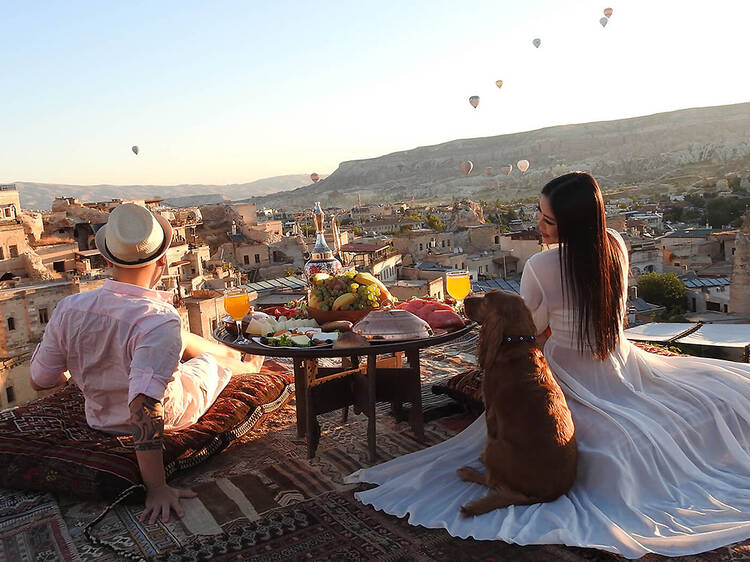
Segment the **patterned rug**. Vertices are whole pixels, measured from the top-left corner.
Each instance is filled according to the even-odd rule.
[[[477,541],[452,538],[446,531],[412,526],[405,520],[384,514],[354,500],[353,493],[367,485],[343,485],[343,476],[369,464],[366,442],[367,417],[350,413],[346,424],[338,411],[320,417],[322,435],[316,458],[307,460],[305,441],[296,436],[294,403],[281,409],[252,435],[241,439],[219,455],[180,476],[174,485],[193,488],[199,497],[185,502],[186,514],[184,519],[150,525],[138,522],[140,506],[117,506],[94,529],[94,535],[146,560],[172,561],[225,560],[431,561],[498,560],[541,561],[610,561],[623,559],[602,551],[557,546],[519,546],[497,541]],[[34,528],[22,532],[23,523],[5,525],[5,518],[0,525],[0,560],[74,560],[104,562],[119,560],[108,549],[91,545],[83,535],[83,527],[100,513],[106,504],[85,503],[61,497],[56,505],[49,496],[29,494],[10,512],[16,516],[37,505],[58,514],[55,520],[33,516]],[[431,386],[473,365],[474,342],[470,339],[426,352],[423,357],[426,443],[417,443],[407,422],[392,418],[387,404],[377,406],[377,445],[378,463],[440,442],[463,430],[474,419],[448,398],[431,394]],[[701,555],[685,557],[681,561],[750,560],[750,541]],[[646,556],[643,560],[665,560],[658,556]],[[65,523],[60,524],[60,511]]]
[[[0,496],[0,561],[69,561],[78,560],[78,554],[56,501],[51,495],[11,491],[4,491]]]

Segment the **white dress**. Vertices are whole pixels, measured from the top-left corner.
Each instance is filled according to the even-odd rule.
[[[543,352],[564,392],[574,420],[579,451],[578,479],[569,493],[550,503],[503,508],[474,518],[461,518],[458,507],[487,493],[486,487],[460,481],[455,470],[465,464],[484,470],[478,458],[487,438],[484,415],[455,437],[434,446],[352,474],[347,481],[376,483],[377,487],[356,494],[359,500],[394,516],[409,516],[409,523],[431,528],[446,528],[452,536],[526,544],[560,544],[601,549],[635,559],[651,552],[669,556],[696,554],[750,538],[750,365],[720,360],[691,357],[661,357],[638,349],[621,334],[619,345],[604,362],[575,349],[575,329],[562,300],[558,249],[535,254],[525,265],[520,289],[540,333],[548,324],[553,332]]]

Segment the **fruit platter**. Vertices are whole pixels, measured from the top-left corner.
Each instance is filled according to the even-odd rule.
[[[308,292],[307,311],[308,315],[320,323],[341,320],[356,322],[365,317],[370,311],[392,305],[395,300],[382,282],[370,273],[351,270],[342,274],[334,275],[319,273],[311,276]]]

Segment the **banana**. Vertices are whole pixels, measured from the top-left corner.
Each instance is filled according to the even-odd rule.
[[[386,286],[378,279],[369,273],[365,272],[361,272],[355,277],[355,281],[360,284],[369,285],[376,285],[380,289],[381,295],[381,299],[385,300],[391,298],[391,295]]]
[[[347,308],[353,304],[357,300],[357,296],[351,293],[346,293],[339,296],[334,302],[332,306],[332,310],[339,310]]]
[[[331,277],[329,274],[325,273],[316,273],[311,277],[311,281],[312,281],[314,285],[319,285],[323,283],[323,282]]]

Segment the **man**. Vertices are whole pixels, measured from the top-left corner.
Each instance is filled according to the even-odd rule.
[[[96,233],[96,246],[112,268],[114,280],[106,280],[101,289],[66,297],[59,302],[32,357],[31,366],[32,387],[39,391],[66,383],[65,370],[84,394],[87,423],[93,428],[112,433],[132,434],[137,460],[147,492],[142,519],[154,523],[158,517],[167,523],[172,509],[181,518],[184,512],[178,499],[196,496],[194,491],[170,487],[165,480],[161,440],[164,429],[178,429],[192,425],[210,406],[235,372],[258,372],[263,357],[252,357],[251,363],[242,363],[238,352],[191,334],[181,333],[180,317],[172,304],[172,294],[152,289],[160,279],[166,264],[166,253],[173,237],[169,221],[136,204],[122,204],[111,212],[108,223]]]

